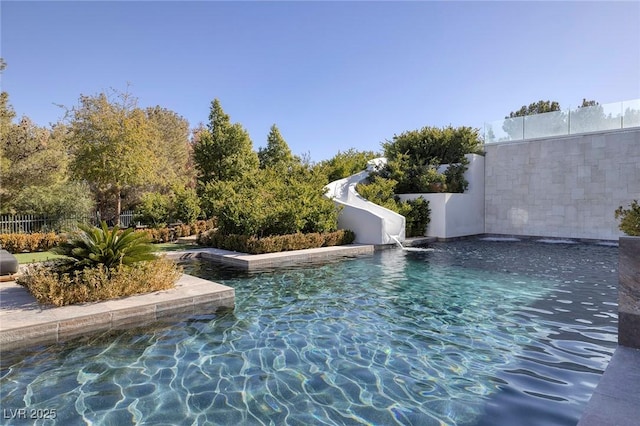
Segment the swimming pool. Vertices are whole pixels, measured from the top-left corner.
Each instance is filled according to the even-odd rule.
[[[66,343],[4,355],[0,379],[3,409],[56,410],[54,423],[131,424],[330,424],[575,425],[617,344],[617,247],[468,240],[432,245],[434,252],[381,251],[372,256],[274,271],[247,273],[203,263],[187,263],[186,271],[236,288],[236,310],[192,318],[182,322],[89,336]],[[17,424],[4,413],[3,424]]]

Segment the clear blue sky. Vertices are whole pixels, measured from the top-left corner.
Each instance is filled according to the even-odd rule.
[[[128,82],[141,107],[161,105],[187,118],[192,127],[207,121],[211,100],[219,98],[225,111],[250,132],[255,148],[265,145],[270,126],[275,122],[295,154],[310,153],[312,160],[321,161],[349,148],[379,150],[381,142],[397,133],[426,126],[463,125],[482,128],[484,122],[502,118],[515,108],[542,99],[558,100],[562,107],[575,107],[585,98],[605,103],[640,98],[640,2],[161,2],[1,2],[1,54],[9,66],[2,75],[2,89],[8,92],[17,115],[26,115],[42,126],[59,120],[64,112],[53,104],[75,105],[80,94],[92,95],[111,88],[125,90]]]

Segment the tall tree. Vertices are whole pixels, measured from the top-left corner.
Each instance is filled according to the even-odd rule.
[[[68,175],[68,157],[64,139],[65,133],[59,125],[50,130],[36,125],[27,117],[22,117],[19,123],[15,124],[8,120],[2,124],[3,128],[0,144],[0,159],[2,178],[2,186],[0,190],[0,203],[2,211],[8,212],[18,209],[17,200],[26,198],[20,195],[27,190],[41,194],[47,194],[54,187],[59,188],[66,182]],[[30,204],[36,207],[40,201],[38,197],[31,197]],[[40,212],[35,209],[29,213],[45,213],[45,211]],[[6,111],[6,103],[2,108]],[[12,116],[8,112],[6,116]]]
[[[232,124],[229,116],[223,110],[219,100],[215,99],[212,103],[207,128],[198,135],[198,139],[193,148],[194,161],[199,174],[199,180],[201,184],[217,181],[228,181],[237,179],[258,168],[259,161],[257,155],[252,148],[252,142],[246,130],[238,123]]]
[[[155,183],[159,180],[157,172],[159,161],[154,144],[156,131],[144,111],[137,107],[137,101],[128,94],[113,91],[111,100],[104,92],[94,96],[81,96],[78,105],[70,110],[70,139],[74,155],[72,170],[78,178],[89,183],[101,200],[99,207],[103,219],[108,219],[112,215],[114,222],[118,225],[122,205],[121,198],[123,190],[136,186]]]
[[[188,121],[177,113],[159,106],[150,108],[146,108],[145,112],[151,124],[156,130],[156,142],[153,147],[160,162],[157,172],[162,181],[165,186],[179,185],[184,186],[190,183],[194,176],[194,172],[191,164],[191,145],[189,139],[190,130]]]
[[[620,124],[620,118],[608,116],[605,114],[604,109],[597,101],[583,98],[582,103],[577,109],[570,111],[569,122],[571,133],[578,133],[614,128]]]
[[[514,140],[521,139],[525,136],[525,119],[521,117],[558,111],[561,111],[560,105],[557,101],[541,100],[530,104],[528,106],[524,105],[519,109],[511,112],[506,116],[502,126],[503,130]],[[561,113],[548,123],[546,127],[561,130],[566,124],[564,114]]]
[[[266,148],[260,148],[258,152],[258,156],[260,163],[260,168],[285,168],[291,165],[294,160],[294,158],[288,145],[282,136],[275,123],[271,128],[267,138],[267,144]]]
[[[560,111],[560,106],[558,102],[549,100],[545,101],[543,100],[537,101],[539,102],[532,103],[527,106],[523,105],[519,110],[513,111],[507,117],[506,115],[505,119],[524,116],[556,111]]]

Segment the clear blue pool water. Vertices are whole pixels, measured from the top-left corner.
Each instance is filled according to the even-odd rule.
[[[261,425],[443,425],[575,425],[617,344],[617,247],[468,240],[433,244],[434,252],[382,251],[372,256],[274,271],[244,273],[205,263],[185,264],[187,272],[235,287],[236,309],[178,322],[88,336],[62,344],[3,354],[0,382],[3,411],[20,408],[54,410],[57,418],[40,424]],[[4,417],[1,424],[22,424]]]

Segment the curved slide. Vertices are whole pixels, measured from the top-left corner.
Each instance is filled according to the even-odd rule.
[[[339,228],[352,230],[355,234],[355,242],[362,244],[396,244],[405,240],[405,217],[388,209],[368,201],[359,195],[354,188],[361,181],[367,178],[370,172],[385,164],[386,158],[379,158],[368,161],[367,170],[343,179],[329,183],[326,187],[328,191],[326,196],[330,198],[338,205],[343,206],[338,219]]]

